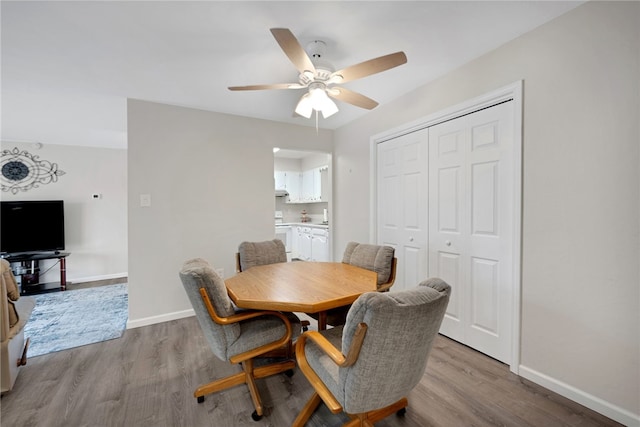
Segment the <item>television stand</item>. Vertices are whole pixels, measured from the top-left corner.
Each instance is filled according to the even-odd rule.
[[[9,255],[4,258],[12,264],[12,269],[16,278],[20,285],[20,291],[21,295],[25,295],[56,291],[66,291],[66,257],[71,254],[67,252],[57,252],[30,253]],[[60,282],[48,283],[40,283],[39,278],[39,260],[58,259],[60,272]],[[18,263],[20,265],[13,266]]]

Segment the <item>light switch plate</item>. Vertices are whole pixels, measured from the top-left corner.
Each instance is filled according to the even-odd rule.
[[[141,194],[140,197],[140,206],[143,207],[150,207],[151,205],[151,195],[149,194]]]

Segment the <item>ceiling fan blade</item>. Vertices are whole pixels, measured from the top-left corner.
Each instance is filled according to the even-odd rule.
[[[398,52],[372,59],[346,68],[332,73],[332,77],[337,76],[342,76],[342,79],[336,79],[336,83],[342,83],[358,79],[390,69],[406,63],[407,59],[403,51]]]
[[[315,68],[308,55],[290,30],[285,28],[272,28],[270,30],[276,40],[284,52],[301,74],[307,71],[309,71],[315,74]]]
[[[282,89],[300,89],[306,87],[297,83],[283,83],[281,84],[270,84],[256,85],[240,86],[236,86],[228,87],[229,90],[234,91],[261,90]]]
[[[377,106],[378,102],[359,93],[340,87],[333,87],[326,92],[331,97],[350,104],[363,108],[371,110]]]

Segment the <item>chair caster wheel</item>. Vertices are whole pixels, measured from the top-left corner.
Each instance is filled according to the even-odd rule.
[[[398,417],[402,417],[407,413],[406,408],[403,408],[399,409],[396,413],[396,414]]]
[[[290,369],[289,369],[285,371],[285,375],[290,378],[294,375],[294,370]]]
[[[204,396],[198,396],[197,398],[197,402],[200,403],[204,402]]]
[[[251,416],[254,421],[259,421],[264,416],[256,414],[258,413],[254,410],[254,411]]]

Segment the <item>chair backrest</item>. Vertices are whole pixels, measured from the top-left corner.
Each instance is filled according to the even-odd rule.
[[[237,263],[238,271],[244,271],[254,266],[278,263],[283,262],[287,262],[286,249],[284,244],[279,238],[267,241],[259,242],[243,242],[239,245],[237,257]]]
[[[179,275],[205,337],[215,355],[222,360],[228,360],[227,348],[237,340],[241,332],[239,324],[235,323],[227,325],[216,324],[211,317],[199,292],[200,288],[205,288],[217,315],[221,317],[228,317],[235,313],[234,307],[229,297],[223,280],[216,273],[206,260],[198,258],[185,261]]]
[[[428,356],[443,319],[451,291],[450,286],[440,279],[432,278],[422,282],[415,288],[402,291],[385,293],[371,292],[361,295],[353,304],[348,314],[342,337],[342,350],[345,355],[350,347],[354,332],[360,322],[365,322],[368,327],[358,359],[354,365],[339,369],[340,388],[344,393],[342,405],[346,413],[360,413],[387,406],[406,396],[419,382],[424,373]]]
[[[395,250],[392,246],[365,244],[354,242],[349,242],[345,249],[342,262],[353,265],[373,271],[377,272],[377,283],[378,287],[387,284],[391,281],[391,285],[395,279],[395,265],[394,256]],[[390,288],[390,285],[385,288]]]

